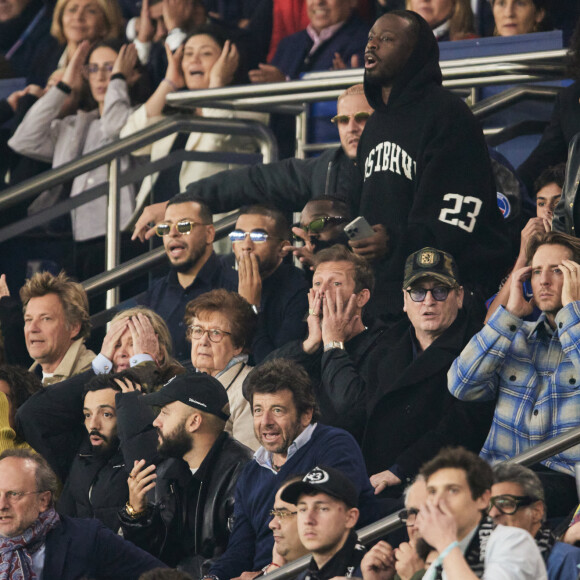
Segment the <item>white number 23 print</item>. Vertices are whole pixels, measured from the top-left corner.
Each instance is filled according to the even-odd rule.
[[[477,216],[478,216],[482,206],[482,200],[471,196],[464,196],[452,193],[448,193],[443,198],[444,201],[453,201],[455,206],[448,208],[443,208],[439,215],[439,220],[450,225],[458,227],[470,233],[473,232],[475,225]]]

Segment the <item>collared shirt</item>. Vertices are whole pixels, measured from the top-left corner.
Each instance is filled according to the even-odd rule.
[[[564,306],[555,316],[556,330],[551,329],[543,313],[536,322],[524,322],[500,306],[482,330],[474,336],[453,364],[448,374],[448,384],[451,394],[462,400],[492,400],[498,396],[491,430],[481,452],[482,458],[493,464],[515,456],[529,448],[578,426],[580,411],[580,300]],[[574,464],[580,460],[580,444],[546,460],[542,463],[553,470],[574,475]]]
[[[286,460],[287,461],[301,448],[309,442],[318,423],[314,423],[307,426],[296,438],[288,448]],[[254,454],[255,461],[261,466],[270,470],[275,474],[279,473],[273,468],[272,458],[272,454],[262,446]]]
[[[345,22],[341,22],[322,29],[319,34],[310,23],[306,28],[306,31],[308,35],[313,42],[313,45],[310,50],[308,54],[311,55],[315,52],[322,43],[328,40],[334,36],[339,29],[343,26]],[[351,63],[345,63],[348,65]]]

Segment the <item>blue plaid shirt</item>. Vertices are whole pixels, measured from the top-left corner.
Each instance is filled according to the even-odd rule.
[[[480,456],[492,464],[513,457],[534,446],[580,425],[580,301],[575,301],[562,308],[555,317],[556,330],[551,329],[543,313],[536,322],[524,322],[500,306],[480,332],[473,337],[449,370],[448,383],[451,394],[460,399],[469,401],[498,399],[491,429]],[[580,461],[580,444],[542,462],[549,468],[569,474],[574,474],[573,464]]]

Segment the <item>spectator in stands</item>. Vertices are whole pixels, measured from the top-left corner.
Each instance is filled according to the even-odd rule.
[[[406,9],[413,10],[423,17],[430,26],[437,41],[459,40],[467,38],[471,38],[475,36],[474,22],[474,16],[471,5],[470,0],[406,0]]]
[[[238,293],[246,299],[258,316],[257,330],[251,347],[253,360],[257,365],[272,351],[297,338],[303,336],[305,329],[304,319],[308,306],[307,294],[308,285],[303,271],[291,264],[283,261],[284,253],[283,248],[289,243],[290,233],[288,221],[282,212],[275,208],[261,205],[242,207],[235,228],[229,235],[232,245],[238,272]]]
[[[251,83],[278,82],[299,78],[301,74],[313,71],[322,71],[347,66],[358,67],[362,62],[363,51],[369,27],[353,13],[357,3],[352,0],[306,0],[309,22],[306,29],[282,39],[270,64],[261,63],[258,69],[250,71],[249,75]]]
[[[244,205],[269,203],[282,211],[300,211],[309,200],[325,195],[339,195],[347,200],[353,214],[358,212],[359,200],[357,193],[360,189],[359,176],[354,163],[358,142],[372,109],[365,98],[362,85],[354,85],[340,95],[337,102],[337,115],[334,119],[339,131],[341,147],[323,152],[320,156],[305,160],[290,159],[266,165],[260,164],[217,174],[213,176],[190,184],[187,189],[193,198],[204,202],[214,211],[219,212],[235,210]],[[154,228],[149,227],[149,223],[157,223],[163,219],[164,208],[161,203],[146,207],[135,226],[133,239],[147,240],[154,235]]]
[[[232,83],[239,64],[238,48],[218,29],[209,25],[200,28],[186,39],[183,45],[173,53],[166,45],[168,65],[166,75],[147,102],[130,115],[121,132],[121,137],[125,137],[156,123],[164,116],[167,95],[185,87],[190,90],[224,87]],[[248,137],[195,131],[191,133],[173,134],[134,152],[134,155],[149,155],[152,162],[158,160],[175,151],[181,150],[210,152],[214,151],[246,153],[256,152],[255,143]],[[222,162],[187,161],[145,177],[139,193],[137,206],[151,199],[151,192],[155,202],[165,202],[184,189],[189,183],[232,167],[234,165]],[[264,114],[205,108],[196,110],[196,115],[208,118],[233,118],[266,121]]]
[[[244,465],[251,460],[251,451],[223,431],[229,416],[228,392],[218,381],[204,374],[192,374],[188,373],[171,380],[157,392],[142,396],[137,392],[133,393],[132,400],[126,399],[119,416],[121,431],[133,430],[138,440],[149,422],[157,430],[159,455],[154,464],[146,466],[146,460],[134,460],[129,476],[129,503],[120,513],[123,536],[173,567],[178,566],[199,579],[208,568],[210,561],[220,555],[226,548],[234,505],[234,488]],[[161,406],[160,414],[154,419],[146,405]],[[139,447],[135,442],[133,446],[138,457]],[[130,442],[122,440],[122,446]]]
[[[322,580],[328,580],[335,577],[360,577],[360,563],[366,551],[366,547],[359,543],[357,535],[354,529],[360,513],[358,509],[358,493],[351,481],[339,470],[322,465],[310,470],[302,480],[288,485],[281,494],[283,500],[296,505],[298,534],[302,543],[312,554],[312,558],[307,569],[296,578],[301,580],[315,576]]]
[[[95,354],[86,348],[84,343],[90,333],[90,324],[88,308],[88,299],[86,293],[81,285],[73,281],[62,271],[57,277],[45,271],[33,276],[19,291],[24,313],[24,332],[27,350],[31,358],[35,361],[30,370],[37,373],[41,370],[43,386],[51,385],[83,372],[89,368]]]
[[[309,293],[308,330],[306,337],[291,342],[273,352],[269,358],[287,359],[299,363],[308,373],[313,384],[323,423],[347,430],[360,442],[365,427],[367,392],[366,380],[373,370],[369,363],[373,353],[386,338],[386,325],[379,320],[370,318],[363,323],[363,310],[370,300],[374,285],[372,270],[365,260],[357,256],[344,246],[338,245],[321,251],[314,256],[314,270],[312,287]]]
[[[521,233],[520,251],[511,273],[505,281],[489,306],[486,318],[486,323],[500,305],[505,307],[509,297],[512,273],[527,265],[526,249],[532,238],[543,233],[551,231],[555,208],[561,198],[565,175],[565,166],[561,164],[554,167],[549,167],[539,176],[534,185],[536,204],[536,217],[530,219]],[[525,281],[523,285],[523,291],[527,300],[533,298],[529,281]],[[536,320],[540,314],[539,309],[535,308],[529,320]]]
[[[494,529],[490,520],[483,517],[488,506],[493,476],[491,468],[482,458],[462,448],[449,448],[443,450],[434,458],[422,467],[421,472],[426,479],[428,499],[421,507],[416,523],[420,536],[440,553],[424,575],[425,580],[441,577],[441,570],[447,580],[470,580],[478,578],[509,578],[513,580],[547,580],[546,570],[538,548],[529,534],[518,528],[499,526]]]
[[[438,45],[429,26],[422,17],[411,11],[395,11],[382,16],[371,29],[365,55],[365,94],[375,111],[368,121],[358,147],[358,167],[364,176],[359,213],[373,226],[376,235],[351,243],[355,252],[375,263],[376,288],[375,297],[380,297],[372,312],[388,318],[400,318],[402,302],[401,287],[405,259],[412,252],[428,245],[452,253],[459,266],[468,297],[473,291],[475,303],[494,291],[511,257],[506,226],[498,209],[495,184],[481,127],[464,103],[442,87]],[[472,179],[473,171],[480,177]]]
[[[186,339],[186,330],[184,320],[185,308],[188,302],[202,294],[216,288],[224,288],[228,290],[237,290],[237,281],[235,275],[222,265],[212,246],[215,236],[212,214],[204,203],[198,202],[188,192],[173,197],[167,206],[164,221],[156,225],[154,230],[163,240],[165,251],[171,265],[171,270],[166,276],[156,281],[145,295],[140,302],[151,308],[163,318],[169,328],[175,349],[175,355],[178,361],[184,364],[191,359],[191,348]]]
[[[34,374],[19,367],[10,365],[0,365],[0,452],[6,449],[28,447],[28,445],[15,430],[16,429],[15,416],[18,409],[31,395],[42,389],[42,384]]]
[[[216,289],[202,294],[187,304],[185,311],[185,322],[187,330],[187,337],[191,342],[191,361],[196,371],[209,374],[219,380],[226,390],[230,407],[229,417],[225,429],[235,439],[254,450],[259,447],[253,428],[252,411],[242,392],[242,386],[245,378],[253,368],[248,363],[249,354],[257,320],[256,315],[247,301],[237,293],[221,289]]]
[[[546,564],[549,580],[577,580],[580,561],[580,548],[558,541],[551,530],[545,524],[547,515],[542,484],[537,475],[530,469],[521,465],[503,463],[495,466],[493,470],[494,480],[491,492],[489,515],[495,523],[507,526],[512,526],[523,529],[530,533],[535,540]]]
[[[26,73],[30,82],[44,86],[52,72],[59,68],[65,69],[72,60],[79,46],[85,41],[92,45],[103,40],[121,39],[123,27],[122,16],[117,0],[57,0],[52,16],[51,36],[37,46],[32,68]]]
[[[29,73],[34,57],[36,47],[49,36],[51,8],[42,0],[5,0],[0,7],[0,59],[6,61],[7,71],[3,71],[3,78],[16,77],[26,77]]]
[[[295,238],[303,241],[303,245],[298,247],[292,246],[287,246],[282,249],[291,253],[298,258],[305,268],[312,268],[314,261],[314,254],[336,244],[348,245],[349,238],[344,232],[344,227],[353,219],[348,204],[334,196],[326,196],[307,202],[301,213],[300,222],[292,228]]]
[[[155,313],[147,309],[139,308],[120,312],[113,321],[104,340],[101,351],[90,370],[44,390],[27,401],[17,413],[18,430],[23,433],[28,443],[45,457],[64,483],[75,461],[82,463],[86,453],[88,463],[99,460],[91,457],[91,448],[87,429],[84,423],[85,390],[87,383],[97,375],[105,377],[100,384],[111,384],[113,390],[118,390],[116,383],[106,383],[106,377],[111,373],[132,370],[139,373],[139,383],[150,392],[184,370],[171,357],[171,340],[165,322]]]
[[[131,111],[129,87],[137,78],[136,65],[136,52],[133,44],[120,47],[118,43],[112,41],[99,43],[91,48],[88,41],[83,41],[77,48],[66,69],[61,81],[33,105],[9,142],[10,147],[21,154],[51,162],[53,167],[57,167],[112,142],[117,138]],[[71,211],[73,239],[76,243],[76,274],[81,280],[102,271],[104,264],[103,250],[107,219],[107,197],[104,195]],[[71,183],[57,186],[42,193],[29,208],[29,213],[35,213],[46,209],[61,200],[79,195],[91,187],[108,181],[107,165],[103,165],[75,178]],[[74,89],[80,89],[83,85],[83,75],[88,81],[91,95],[94,100],[94,109],[87,113],[82,111],[63,119],[59,118],[62,105]],[[122,188],[120,192],[120,226],[125,227],[131,216],[134,205],[134,191],[131,185]],[[126,169],[129,164],[128,158],[120,158],[121,168]]]
[[[100,522],[83,519],[76,519],[60,515],[55,511],[54,502],[58,487],[57,478],[43,458],[29,450],[6,450],[0,456],[0,478],[3,496],[1,508],[3,517],[0,527],[0,565],[6,578],[58,578],[62,580],[74,580],[82,577],[93,578],[122,578],[128,580],[137,580],[143,572],[164,565],[156,559],[102,526]]]
[[[518,167],[518,174],[527,187],[528,191],[532,191],[533,183],[546,168],[567,161],[569,145],[576,134],[580,132],[580,19],[578,19],[570,44],[568,55],[568,76],[575,81],[572,85],[562,88],[557,96],[550,122],[545,129],[540,142],[525,161]],[[563,221],[559,224],[559,215],[569,211],[569,203],[574,201],[576,189],[572,187],[566,187],[567,196],[569,200],[565,207],[558,208],[554,225],[559,230],[575,235],[571,228],[578,223],[577,217],[567,223]],[[576,164],[571,167],[569,174],[574,180]],[[569,157],[578,159],[578,154]]]
[[[511,36],[542,31],[551,29],[548,8],[548,0],[491,0],[495,24],[495,34],[499,36]]]
[[[451,255],[434,248],[424,248],[409,256],[406,262],[403,282],[404,308],[408,318],[389,329],[383,342],[374,350],[368,363],[366,427],[362,447],[369,474],[376,493],[384,491],[390,496],[400,497],[404,486],[411,482],[424,462],[430,459],[444,446],[461,444],[476,452],[480,450],[489,431],[494,409],[494,403],[475,404],[459,402],[449,395],[447,388],[447,373],[455,357],[459,355],[474,333],[482,327],[463,310],[464,290],[455,260]]]
[[[254,460],[247,464],[237,483],[235,498],[234,526],[226,552],[211,568],[210,575],[221,579],[234,578],[245,570],[258,570],[271,561],[273,541],[268,525],[267,513],[271,508],[280,481],[292,474],[303,473],[318,465],[334,467],[343,472],[355,486],[361,513],[360,525],[365,525],[381,517],[381,511],[375,501],[365,471],[361,453],[354,439],[344,431],[316,423],[318,414],[314,396],[308,376],[304,370],[289,361],[275,360],[259,366],[246,378],[245,393],[252,406],[256,436],[262,446],[254,455]]]
[[[480,455],[492,464],[511,458],[536,444],[548,440],[577,426],[580,401],[576,387],[580,356],[578,347],[580,285],[577,272],[580,267],[580,242],[575,238],[556,232],[549,232],[533,239],[527,249],[528,265],[513,273],[507,305],[499,307],[479,333],[475,335],[453,364],[448,374],[449,390],[457,398],[468,401],[497,401],[492,427]],[[545,489],[547,506],[552,517],[565,516],[577,502],[573,465],[579,461],[578,448],[573,447],[535,466]],[[537,322],[524,322],[523,318],[531,313],[532,307],[521,291],[522,281],[531,278],[534,304],[543,312]]]

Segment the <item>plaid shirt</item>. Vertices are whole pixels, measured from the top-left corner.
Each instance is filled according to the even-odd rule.
[[[451,394],[462,400],[492,400],[497,396],[496,408],[491,429],[481,453],[482,457],[492,464],[515,456],[533,446],[550,439],[580,425],[580,301],[575,301],[562,308],[555,317],[556,331],[550,328],[543,313],[536,322],[524,322],[500,306],[480,332],[473,337],[449,370],[448,383]],[[580,444],[542,462],[549,468],[569,474],[574,474],[573,464],[580,461]]]

